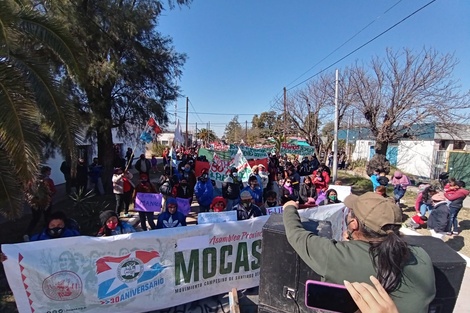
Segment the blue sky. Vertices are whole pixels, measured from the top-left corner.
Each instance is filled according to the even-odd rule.
[[[189,114],[189,129],[194,131],[196,122],[199,128],[206,128],[209,123],[218,136],[222,136],[226,125],[237,113],[242,126],[248,121],[249,128],[253,115],[270,110],[273,100],[281,95],[283,87],[292,87],[335,62],[431,1],[415,0],[395,0],[391,1],[375,0],[297,0],[293,1],[279,0],[194,0],[190,6],[165,11],[160,19],[157,31],[172,38],[177,52],[186,53],[188,58],[183,70],[183,76],[179,84],[184,95],[177,103],[177,113],[184,131],[186,95],[190,100],[189,112],[199,112]],[[340,70],[358,61],[368,62],[374,56],[384,54],[386,48],[401,49],[405,47],[418,51],[425,46],[434,48],[442,53],[453,53],[460,62],[454,71],[454,78],[460,80],[463,92],[470,89],[470,0],[437,0],[388,32],[334,66],[329,71]],[[174,113],[174,108],[168,108],[170,113]],[[346,44],[336,51],[335,50],[348,40]]]

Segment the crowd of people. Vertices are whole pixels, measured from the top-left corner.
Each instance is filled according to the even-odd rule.
[[[330,169],[313,155],[305,157],[301,160],[288,158],[274,153],[269,155],[267,166],[260,164],[253,166],[247,180],[243,182],[236,167],[228,168],[226,178],[219,185],[212,180],[207,169],[196,172],[197,153],[192,149],[185,149],[177,152],[177,162],[173,162],[167,148],[163,153],[163,170],[153,183],[149,174],[158,172],[155,155],[149,160],[143,154],[132,164],[132,156],[126,155],[128,166],[115,168],[112,179],[115,202],[114,210],[106,210],[99,215],[100,225],[96,236],[110,236],[136,232],[135,228],[122,218],[129,217],[129,209],[137,193],[161,193],[163,206],[155,224],[154,212],[138,211],[142,231],[186,226],[186,217],[178,208],[178,199],[186,199],[189,206],[196,200],[200,213],[234,211],[239,221],[266,215],[268,207],[284,206],[284,222],[288,240],[299,255],[308,265],[328,281],[345,285],[357,303],[365,308],[369,305],[379,305],[385,312],[410,311],[422,311],[432,300],[435,294],[434,276],[431,262],[424,250],[407,245],[399,236],[399,229],[402,224],[402,214],[399,204],[411,183],[410,179],[397,169],[389,179],[383,170],[377,169],[370,178],[374,191],[360,196],[349,195],[344,202],[349,211],[346,221],[347,229],[343,235],[344,242],[339,244],[325,238],[313,236],[302,227],[297,211],[301,207],[311,207],[339,203],[337,190],[330,188]],[[424,184],[420,186],[415,205],[416,215],[411,220],[411,226],[415,228],[426,224],[433,236],[443,235],[454,236],[459,234],[457,216],[463,205],[463,201],[469,194],[464,182],[451,178],[441,191],[435,186]],[[46,240],[80,235],[80,225],[60,211],[51,212],[51,200],[55,192],[54,183],[50,177],[51,167],[43,166],[38,182],[27,191],[26,197],[32,209],[33,215],[25,236],[26,241]],[[87,167],[81,158],[77,165],[77,174],[74,186],[93,189],[98,194],[104,193],[102,181],[102,166],[98,164],[98,159],[94,158],[92,163]],[[45,227],[38,234],[31,234],[43,215],[45,220]],[[65,160],[60,169],[65,175],[71,171]],[[137,184],[129,169],[134,167],[139,176]],[[363,283],[349,283],[349,281],[366,281],[369,276],[373,286]],[[393,197],[388,196],[386,190],[389,185],[393,185]],[[351,262],[360,267],[357,271],[349,271]],[[376,302],[366,304],[372,293]],[[66,191],[70,192],[71,185],[66,183]],[[313,256],[309,250],[317,252]]]
[[[430,230],[432,236],[443,239],[445,235],[450,237],[459,235],[457,216],[463,206],[463,202],[470,192],[465,189],[466,185],[464,181],[450,178],[443,188],[429,184],[421,183],[418,187],[418,191],[414,206],[416,213],[410,220],[406,226],[414,229],[426,227]],[[391,184],[393,187],[393,199],[397,205],[405,194],[408,187],[412,185],[409,178],[399,170],[395,171],[390,180],[381,169],[377,169],[370,177],[374,192],[388,198],[386,188]]]

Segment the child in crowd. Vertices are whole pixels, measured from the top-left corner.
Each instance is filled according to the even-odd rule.
[[[157,229],[168,228],[178,227],[182,226],[186,226],[186,218],[183,213],[179,212],[177,209],[177,202],[175,198],[169,197],[166,202],[166,211],[161,213],[158,218]]]
[[[381,186],[387,187],[389,182],[389,180],[386,176],[385,172],[384,171],[380,171],[379,177],[377,178],[378,182]]]
[[[211,204],[210,207],[210,211],[213,212],[222,212],[226,210],[226,201],[223,197],[219,196],[218,196],[213,199]]]
[[[135,229],[131,225],[124,221],[121,221],[118,216],[115,212],[111,210],[107,210],[100,214],[100,219],[102,227],[99,230],[97,235],[98,237],[111,236],[122,234],[134,233]]]

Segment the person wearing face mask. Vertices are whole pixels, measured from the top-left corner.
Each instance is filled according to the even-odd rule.
[[[271,207],[275,207],[279,205],[278,203],[277,194],[275,191],[268,191],[266,194],[266,200],[264,204],[264,207],[267,208]]]
[[[283,204],[289,201],[294,201],[298,202],[300,198],[299,193],[299,191],[294,188],[293,180],[292,179],[288,177],[284,182],[283,186],[282,186],[280,191],[281,203]]]
[[[251,194],[249,191],[245,190],[240,195],[241,202],[233,208],[237,211],[237,220],[244,220],[256,217],[261,216],[263,215],[260,208],[255,204],[253,203],[253,199]]]
[[[208,169],[203,169],[194,189],[194,193],[196,197],[197,201],[199,205],[199,212],[208,212],[210,209],[210,205],[214,197],[213,195],[214,189],[211,181],[209,178]]]
[[[316,205],[315,203],[317,196],[315,185],[313,184],[310,176],[305,176],[304,181],[301,185],[300,188],[300,199],[302,204],[310,205],[314,206]]]
[[[185,178],[188,185],[193,191],[197,181],[196,175],[194,171],[191,167],[191,164],[187,163],[182,167],[182,170],[180,174],[180,180],[183,178]]]
[[[251,195],[254,203],[258,206],[264,205],[263,204],[263,195],[262,190],[259,186],[259,184],[258,180],[256,176],[250,176],[248,180],[248,186],[247,186],[241,190],[241,193],[245,191],[249,191]]]
[[[41,233],[31,236],[30,241],[36,241],[52,239],[71,237],[80,235],[78,230],[78,226],[76,226],[75,222],[71,223],[67,223],[68,219],[64,213],[60,211],[55,212],[50,214],[46,223],[46,226]]]
[[[338,203],[341,203],[340,199],[339,201],[338,199],[336,190],[332,189],[329,189],[325,194],[325,199],[318,205],[326,205]]]
[[[135,203],[135,198],[138,192],[141,193],[157,193],[155,186],[150,182],[148,176],[145,174],[140,174],[140,183],[135,186],[134,192],[132,197]],[[142,231],[147,231],[147,221],[151,229],[157,229],[154,220],[154,212],[138,211]]]
[[[299,206],[294,202],[289,202],[284,205],[283,212],[283,219],[287,240],[302,260],[326,282],[343,285],[345,281],[367,282],[370,276],[376,277],[398,308],[398,312],[428,312],[429,305],[433,300],[436,294],[436,287],[433,263],[429,256],[423,248],[407,244],[403,239],[400,233],[402,221],[402,211],[391,198],[385,198],[373,192],[368,192],[360,196],[350,195],[345,198],[344,204],[349,209],[345,221],[346,229],[342,242],[318,236],[303,227],[297,210]]]
[[[219,196],[218,196],[214,198],[211,204],[210,209],[211,212],[222,212],[226,210],[226,201],[223,197]]]
[[[233,167],[230,170],[229,174],[224,180],[222,184],[222,195],[226,202],[226,206],[227,210],[232,210],[239,202],[239,196],[242,189],[244,188],[241,180],[238,176],[238,172],[237,168]]]
[[[113,210],[108,210],[101,213],[99,217],[102,225],[97,234],[98,237],[111,236],[122,234],[134,233],[135,229],[128,223],[120,220],[118,216]]]

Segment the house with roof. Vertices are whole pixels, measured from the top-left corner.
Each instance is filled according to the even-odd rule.
[[[413,125],[409,130],[405,131],[399,140],[389,143],[387,151],[387,158],[392,165],[407,173],[420,177],[430,179],[437,179],[440,173],[446,171],[452,176],[470,182],[470,148],[470,125],[458,125],[450,132],[437,124],[433,123],[428,124]],[[375,143],[375,139],[369,129],[363,128],[339,131],[338,138],[353,144],[354,148],[350,156],[351,161],[360,160],[364,160],[369,161],[375,153],[374,147]]]

